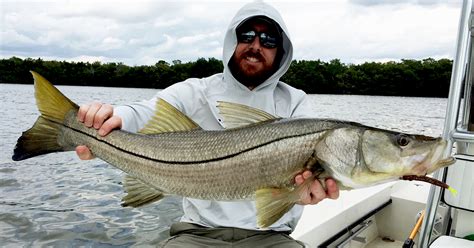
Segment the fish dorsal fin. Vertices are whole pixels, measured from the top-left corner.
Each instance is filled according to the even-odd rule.
[[[122,200],[122,206],[126,207],[128,206],[135,207],[139,207],[157,201],[161,200],[164,196],[163,192],[151,187],[139,180],[129,175],[126,175],[124,181],[124,187],[127,194]]]
[[[201,127],[192,120],[176,108],[164,100],[159,98],[156,103],[156,110],[155,114],[150,121],[146,124],[144,128],[139,131],[139,133],[144,134],[155,134],[167,132],[186,131],[196,129]]]
[[[218,101],[218,105],[217,106],[222,117],[226,128],[235,128],[257,123],[267,121],[281,119],[278,117],[276,117],[262,110],[245,105],[241,104],[234,103],[222,101]]]

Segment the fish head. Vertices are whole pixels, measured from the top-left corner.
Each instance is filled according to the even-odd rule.
[[[339,128],[335,128],[327,132],[317,144],[315,151],[319,164],[325,169],[321,177],[333,177],[342,189],[349,188],[359,188],[391,181],[397,180],[401,177],[410,175],[421,176],[432,173],[438,169],[454,163],[454,157],[444,158],[448,143],[445,139],[403,133],[369,127],[358,124],[347,125],[346,123]]]
[[[359,176],[364,176],[361,174],[366,174],[366,181],[384,179],[395,179],[407,175],[413,175],[422,176],[433,172],[438,169],[454,163],[454,158],[443,158],[447,144],[446,140],[422,135],[414,135],[383,130],[371,129],[367,129],[362,133],[360,143],[360,160],[363,168],[359,168]]]

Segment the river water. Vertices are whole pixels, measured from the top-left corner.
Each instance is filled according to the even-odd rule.
[[[0,141],[0,247],[27,247],[50,246],[59,247],[94,246],[109,247],[154,246],[168,236],[168,229],[171,223],[178,221],[182,213],[179,197],[169,197],[159,202],[137,209],[120,207],[120,201],[124,195],[121,183],[124,174],[119,170],[97,159],[90,161],[80,161],[73,152],[52,154],[17,162],[11,160],[12,152],[17,139],[21,133],[31,127],[38,115],[34,98],[33,85],[0,84]],[[434,136],[442,135],[447,99],[340,95],[310,95],[310,100],[313,107],[312,115],[321,118],[333,118],[354,121],[380,128]],[[153,96],[156,90],[148,89],[60,86],[60,90],[73,101],[79,104],[94,100],[115,104],[122,104]]]

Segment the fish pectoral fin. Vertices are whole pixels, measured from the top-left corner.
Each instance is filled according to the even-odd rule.
[[[122,200],[122,206],[126,207],[129,206],[134,207],[138,207],[155,202],[160,200],[164,197],[164,193],[161,191],[151,187],[138,179],[131,176],[127,175],[124,180],[124,187],[127,194]]]
[[[145,134],[156,134],[168,132],[187,131],[196,129],[200,129],[199,125],[179,110],[169,103],[162,99],[158,99],[156,103],[156,111],[154,115],[148,122],[138,133]]]
[[[265,228],[271,225],[277,221],[287,212],[292,208],[299,199],[294,190],[286,188],[264,188],[256,191],[257,223],[259,227]]]
[[[226,128],[236,128],[244,126],[261,122],[278,120],[282,118],[274,116],[262,110],[245,105],[241,104],[234,103],[222,101],[218,101],[217,107],[221,116],[222,116],[224,124]]]

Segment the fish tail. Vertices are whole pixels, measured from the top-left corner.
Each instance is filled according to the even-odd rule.
[[[30,71],[32,73],[34,80],[35,95],[37,106],[41,114],[31,128],[23,133],[21,137],[17,141],[12,158],[14,161],[18,161],[40,155],[64,150],[58,142],[58,137],[62,125],[68,113],[72,110],[77,110],[79,107],[65,96],[47,80],[36,72]]]

